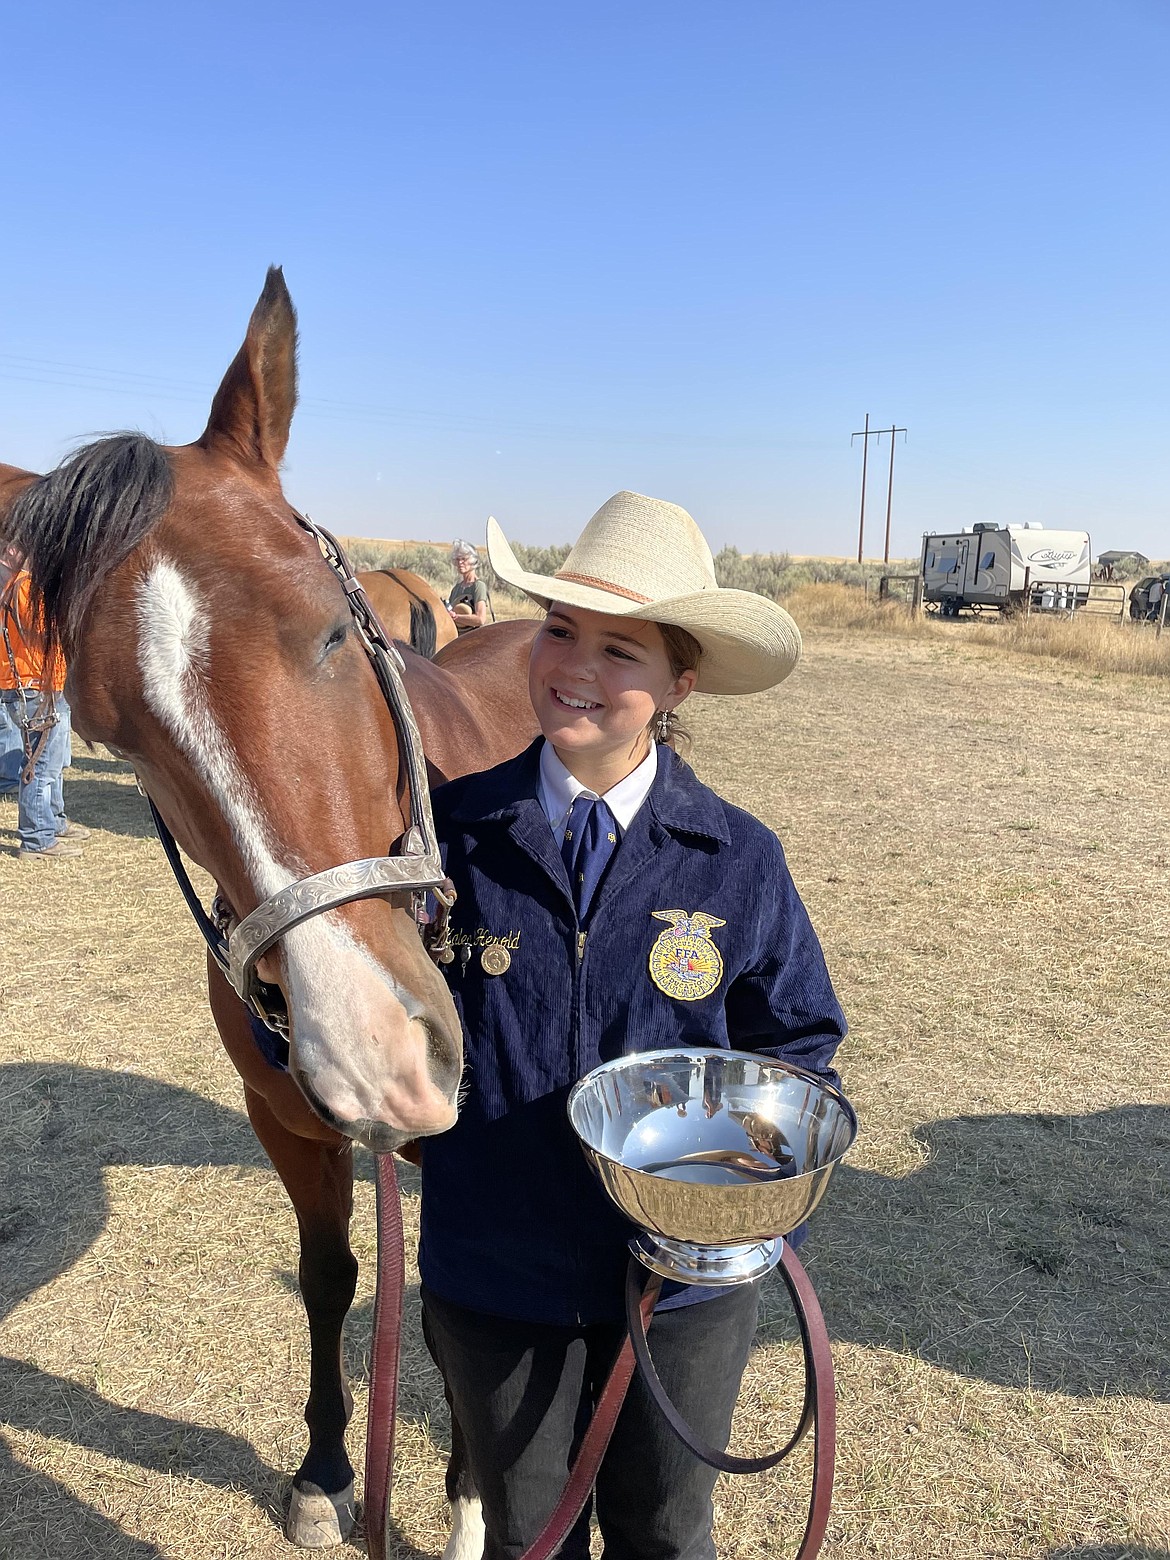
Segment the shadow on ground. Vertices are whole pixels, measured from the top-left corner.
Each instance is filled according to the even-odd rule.
[[[154,838],[155,831],[147,803],[135,787],[127,785],[112,777],[90,776],[72,777],[67,770],[64,797],[67,814],[80,823],[116,834],[137,838]],[[72,768],[76,770],[82,766],[75,758]]]
[[[135,786],[126,784],[124,779],[133,772],[123,761],[88,755],[77,755],[65,773],[64,799],[68,817],[88,827],[132,838],[155,838],[155,831],[147,804]],[[9,827],[4,832],[16,843],[16,810],[14,804]],[[16,792],[2,792],[0,796],[15,803]]]
[[[124,1073],[53,1065],[9,1065],[0,1070],[0,1315],[73,1264],[102,1232],[109,1214],[101,1168],[105,1165],[139,1163],[262,1165],[266,1161],[244,1118],[188,1092]],[[87,1387],[40,1370],[27,1362],[0,1357],[0,1423],[70,1440],[78,1446],[143,1467],[165,1469],[225,1486],[242,1483],[279,1522],[283,1475],[262,1463],[246,1440],[222,1432],[111,1403]],[[6,1538],[65,1531],[87,1556],[152,1560],[162,1554],[153,1545],[135,1540],[51,1479],[20,1464],[0,1444],[0,1488],[6,1489]]]
[[[73,1265],[101,1235],[109,1214],[102,1167],[125,1164],[262,1167],[269,1164],[244,1114],[221,1107],[189,1091],[128,1073],[50,1064],[0,1065],[0,1316]],[[217,1486],[245,1489],[278,1528],[283,1524],[291,1471],[271,1468],[247,1441],[224,1431],[118,1405],[79,1383],[0,1354],[0,1425],[60,1439],[132,1466],[169,1472]],[[55,1481],[19,1462],[0,1438],[0,1483],[6,1541],[66,1532],[77,1551],[98,1560],[163,1560],[162,1550],[130,1536]],[[350,1331],[355,1376],[363,1373],[371,1322],[369,1305],[354,1311]],[[404,1350],[409,1361],[423,1349],[417,1323],[417,1293],[410,1294],[407,1307],[416,1337]],[[396,1560],[428,1560],[391,1530]],[[372,1180],[372,1159],[360,1154],[355,1170],[358,1180]],[[418,1173],[404,1164],[401,1176],[404,1191],[417,1190]],[[423,1411],[418,1383],[402,1395]],[[436,1377],[427,1387],[441,1396]]]
[[[1010,1115],[953,1118],[915,1129],[925,1154],[922,1167],[900,1180],[841,1166],[822,1210],[814,1218],[809,1263],[834,1336],[914,1354],[952,1371],[1012,1388],[1032,1388],[1085,1398],[1124,1393],[1170,1402],[1170,1339],[1166,1298],[1170,1290],[1170,1251],[1164,1239],[1164,1218],[1170,1191],[1170,1108],[1134,1105],[1084,1116]]]
[[[1170,1109],[1138,1105],[1080,1117],[1016,1115],[953,1118],[918,1130],[925,1163],[902,1180],[842,1166],[809,1243],[810,1264],[834,1338],[895,1349],[994,1384],[1088,1397],[1125,1393],[1170,1401],[1165,1303],[1170,1267],[1159,1221],[1170,1191]],[[102,1168],[114,1164],[262,1166],[267,1163],[244,1116],[185,1090],[132,1074],[57,1065],[0,1066],[0,1315],[75,1263],[104,1229],[108,1214]],[[268,1467],[247,1443],[228,1433],[112,1404],[88,1388],[17,1360],[0,1360],[0,1423],[66,1439],[134,1465],[165,1468],[217,1485],[241,1486],[279,1524],[289,1472]],[[5,1508],[35,1512],[38,1532],[60,1502],[87,1531],[85,1552],[101,1560],[153,1560],[157,1553],[80,1504],[67,1490],[0,1453],[0,1487],[12,1491]],[[416,1289],[407,1296],[400,1407],[407,1418],[446,1427],[438,1378],[421,1343]],[[371,1321],[369,1305],[357,1308],[350,1321],[346,1356],[355,1378],[364,1372]],[[1054,1551],[1048,1560],[1170,1560],[1163,1552],[1114,1548]],[[787,1303],[776,1286],[767,1297],[768,1326],[781,1330]],[[403,1191],[418,1191],[417,1171],[400,1166]],[[369,1180],[372,1162],[360,1154],[357,1175]],[[398,1541],[401,1560],[415,1560],[415,1553]]]
[[[1114,1545],[1065,1548],[1049,1551],[1044,1560],[1170,1560],[1170,1551],[1161,1548],[1155,1549],[1143,1546]]]
[[[94,753],[74,753],[71,759],[70,768],[79,773],[127,777],[133,775],[133,767],[126,761]]]

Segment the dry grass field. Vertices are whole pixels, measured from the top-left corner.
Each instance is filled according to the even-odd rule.
[[[1170,633],[1159,638],[1154,624],[1117,617],[1116,612],[1039,613],[1007,617],[991,609],[978,618],[965,617],[960,624],[930,613],[914,617],[904,599],[881,602],[877,596],[848,585],[829,583],[801,587],[784,597],[784,603],[802,625],[921,640],[942,646],[960,642],[966,646],[1048,659],[1095,674],[1127,673],[1142,676],[1170,677]]]
[[[1170,1161],[1166,972],[1170,863],[1165,833],[1170,720],[1161,680],[1002,654],[985,634],[907,637],[824,627],[808,633],[805,663],[781,690],[744,701],[698,701],[694,760],[702,775],[778,830],[818,927],[853,1030],[839,1061],[864,1130],[814,1223],[808,1259],[834,1338],[840,1407],[839,1485],[825,1554],[832,1560],[1168,1560],[1170,1553],[1170,1263],[1165,1234]],[[4,1560],[288,1560],[278,1518],[302,1446],[306,1359],[292,1216],[250,1133],[203,1002],[200,949],[126,769],[105,755],[79,753],[66,785],[71,813],[96,829],[82,862],[20,866],[12,855],[15,804],[0,803],[0,1557]],[[444,1539],[442,1471],[447,1429],[438,1382],[422,1348],[411,1290],[395,1501],[398,1560],[437,1555]],[[775,1560],[794,1551],[807,1494],[807,1452],[787,1468],[719,1485],[718,1545],[724,1560]],[[793,1356],[782,1302],[773,1292],[736,1421],[742,1450],[775,1442],[794,1404]],[[374,1203],[365,1163],[354,1233],[364,1272],[347,1344],[356,1401],[351,1450],[362,1447]]]

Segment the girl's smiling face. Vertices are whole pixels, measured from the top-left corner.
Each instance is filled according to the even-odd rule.
[[[691,669],[675,675],[657,624],[554,603],[534,640],[529,669],[529,693],[544,735],[571,773],[600,794],[631,772],[650,750],[648,728],[657,710],[675,708],[693,688],[697,673]]]

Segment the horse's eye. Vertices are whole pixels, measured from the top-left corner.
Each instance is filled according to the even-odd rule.
[[[327,654],[345,641],[348,633],[348,625],[343,624],[334,628],[324,643],[322,653]]]

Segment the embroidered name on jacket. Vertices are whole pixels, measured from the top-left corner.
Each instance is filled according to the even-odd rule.
[[[700,911],[689,914],[684,910],[651,911],[652,917],[669,923],[668,928],[661,932],[652,946],[649,957],[649,972],[654,984],[668,996],[681,1001],[695,1001],[707,996],[716,989],[722,977],[724,968],[722,956],[712,939],[712,929],[726,925],[726,921]]]
[[[518,929],[502,934],[495,934],[483,926],[471,931],[453,931],[450,936],[450,944],[455,947],[481,948],[491,945],[496,945],[514,951],[519,948],[522,930]]]

